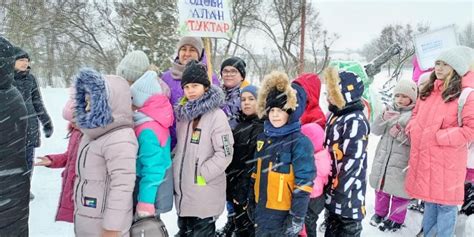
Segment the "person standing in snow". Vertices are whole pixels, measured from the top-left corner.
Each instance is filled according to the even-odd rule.
[[[135,133],[138,139],[139,147],[137,161],[137,180],[135,188],[134,200],[137,200],[136,211],[138,217],[152,216],[156,215],[158,216],[171,210],[173,205],[173,176],[170,146],[171,140],[169,133],[169,129],[172,125],[174,120],[173,109],[167,96],[163,94],[163,90],[157,78],[156,72],[152,71],[147,71],[144,75],[137,80],[131,87],[132,97],[132,102],[134,109],[134,113]]]
[[[305,101],[298,101],[296,90],[292,88],[287,75],[281,72],[273,72],[265,76],[258,98],[258,113],[261,118],[265,117],[264,126],[264,132],[257,137],[249,194],[249,202],[248,207],[251,218],[255,223],[255,236],[297,236],[303,227],[315,175],[314,156],[313,146],[310,140],[300,132],[301,126],[299,120],[305,107]]]
[[[467,143],[474,140],[474,94],[471,93],[467,99],[462,112],[462,128],[458,124],[458,99],[463,89],[469,87],[474,88],[474,72],[469,70],[472,49],[464,46],[457,46],[442,52],[435,61],[435,69],[431,74],[429,79],[422,88],[411,118],[406,128],[406,133],[410,136],[411,144],[409,167],[405,184],[405,190],[409,196],[426,201],[422,225],[425,236],[453,236],[457,217],[457,205],[462,205],[464,198],[464,182],[466,177],[467,155]]]
[[[29,206],[29,196],[30,184],[28,172],[29,172],[25,158],[25,152],[27,136],[27,121],[25,118],[28,113],[22,96],[18,90],[12,85],[14,78],[15,52],[12,44],[3,37],[0,37],[0,100],[2,104],[0,108],[0,171],[1,175],[0,182],[0,236],[4,236],[27,237],[29,232],[28,228]]]
[[[134,131],[131,95],[129,85],[125,79],[112,75],[104,76],[92,69],[85,68],[80,70],[75,79],[76,94],[75,99],[76,105],[75,110],[77,114],[76,120],[77,124],[84,135],[79,146],[79,152],[76,163],[76,178],[74,189],[74,202],[75,206],[74,221],[74,227],[75,235],[79,237],[99,236],[116,237],[129,236],[129,230],[131,226],[133,217],[133,193],[136,176],[136,158],[138,150],[138,146]]]
[[[296,78],[292,83],[301,86],[305,92],[306,96],[306,107],[304,112],[301,118],[301,122],[304,126],[304,124],[312,123],[316,123],[324,129],[326,124],[326,118],[319,104],[320,93],[321,89],[321,81],[318,75],[313,73],[304,73]]]
[[[181,86],[181,81],[183,72],[187,63],[191,60],[195,60],[200,62],[206,65],[206,58],[203,43],[200,37],[182,37],[178,43],[176,48],[177,54],[172,64],[171,68],[163,73],[161,77],[163,81],[167,84],[171,92],[170,101],[172,106],[176,106],[184,94],[183,88]],[[176,125],[175,123],[171,129],[170,129],[172,141],[171,144],[172,151],[176,144]],[[213,74],[212,79],[212,84],[219,86],[220,83],[216,75]]]
[[[73,195],[74,184],[76,177],[76,161],[80,142],[83,135],[75,123],[74,114],[74,106],[75,108],[74,97],[75,93],[73,88],[71,88],[71,96],[63,109],[63,118],[69,122],[68,129],[68,136],[69,140],[66,152],[59,154],[52,154],[37,158],[41,161],[35,162],[35,166],[44,166],[50,168],[64,168],[64,169],[61,175],[62,179],[62,186],[57,213],[55,219],[57,221],[63,221],[73,223],[74,208]]]
[[[325,78],[328,96],[329,108],[331,113],[327,121],[326,128],[326,135],[324,145],[329,151],[332,159],[330,180],[325,189],[326,197],[326,208],[329,214],[326,220],[327,227],[325,233],[325,237],[340,236],[360,236],[362,231],[362,220],[365,216],[366,173],[367,165],[367,148],[370,129],[368,120],[364,114],[364,106],[361,100],[364,89],[363,81],[355,74],[347,71],[342,71],[338,72],[337,69],[330,67],[325,70]]]
[[[28,168],[30,171],[30,178],[32,175],[33,170],[34,149],[40,146],[40,136],[38,119],[43,126],[43,131],[46,138],[49,138],[53,132],[53,128],[51,119],[47,112],[41,97],[40,89],[38,86],[36,78],[30,72],[30,56],[22,49],[16,46],[15,51],[15,73],[13,85],[19,90],[23,97],[28,113],[28,129],[26,149],[26,154],[25,158],[27,162]],[[31,194],[31,199],[33,199],[35,195]]]
[[[176,151],[173,161],[175,196],[175,205],[178,216],[179,233],[175,236],[215,236],[215,220],[224,210],[226,195],[226,176],[225,171],[232,159],[234,142],[231,129],[228,123],[226,115],[220,108],[224,101],[224,94],[220,88],[211,84],[207,76],[207,71],[204,65],[195,60],[191,60],[185,67],[180,81],[185,95],[174,108],[177,121],[177,140]]]
[[[379,228],[380,230],[394,232],[400,230],[404,222],[410,198],[404,190],[405,181],[410,151],[410,142],[405,133],[405,128],[411,116],[417,97],[418,88],[415,82],[411,80],[400,80],[394,89],[393,103],[389,105],[381,114],[377,115],[371,125],[372,133],[378,136],[382,136],[378,144],[372,165],[372,170],[369,176],[369,182],[371,186],[376,191],[375,206],[375,213],[370,220],[370,224]]]

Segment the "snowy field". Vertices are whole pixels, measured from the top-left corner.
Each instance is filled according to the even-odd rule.
[[[39,167],[34,170],[32,190],[36,197],[31,203],[30,208],[30,236],[37,237],[63,237],[74,236],[73,225],[65,222],[54,222],[59,196],[61,189],[61,173],[62,169],[52,169]],[[66,131],[67,124],[62,118],[62,109],[68,97],[66,89],[48,88],[43,88],[42,93],[48,112],[52,118],[55,131],[52,137],[48,139],[42,138],[42,146],[36,150],[36,156],[41,156],[54,153],[61,153],[65,151],[67,146]],[[421,214],[410,211],[408,211],[405,226],[402,230],[396,233],[384,233],[369,224],[370,217],[374,214],[374,190],[367,186],[366,205],[367,215],[363,222],[363,229],[362,236],[415,236],[420,229],[422,218]],[[162,218],[171,237],[178,231],[177,222],[177,217],[174,210],[162,216]],[[379,137],[371,135],[369,142],[369,149],[368,172],[369,172]],[[380,86],[386,74],[380,73],[374,82],[374,86]],[[222,227],[226,221],[226,213],[223,213],[217,222],[217,228]],[[407,71],[403,77],[410,78],[411,74]],[[322,223],[322,214],[321,216],[318,224]],[[320,232],[319,236],[324,236]],[[324,110],[327,107],[322,106]],[[322,98],[322,102],[326,100]]]

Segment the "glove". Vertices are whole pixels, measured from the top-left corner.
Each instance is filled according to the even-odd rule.
[[[396,124],[394,125],[390,128],[389,133],[391,136],[396,138],[401,131],[401,128],[399,124]]]
[[[303,228],[304,221],[304,217],[298,217],[291,214],[289,214],[285,222],[285,230],[284,235],[287,236],[296,236],[300,233]]]
[[[51,136],[53,132],[53,127],[51,123],[51,122],[44,124],[43,127],[43,131],[45,135],[46,138],[52,137]]]
[[[386,110],[383,114],[383,119],[384,121],[393,120],[397,119],[400,115],[400,113],[396,111],[388,110]]]
[[[140,202],[138,202],[136,209],[137,214],[138,218],[141,218],[149,216],[154,216],[155,212],[155,208],[153,204],[146,203]]]

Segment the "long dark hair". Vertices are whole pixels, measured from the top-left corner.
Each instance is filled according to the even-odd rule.
[[[447,77],[444,81],[444,85],[442,93],[442,97],[445,103],[452,101],[460,96],[462,89],[462,78],[454,69],[451,74],[447,76]],[[434,85],[437,78],[434,71],[430,75],[429,80],[423,83],[421,87],[420,94],[420,99],[423,100],[430,96],[434,88]]]

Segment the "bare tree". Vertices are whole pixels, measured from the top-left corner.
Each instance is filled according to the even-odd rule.
[[[471,21],[469,24],[468,23],[462,32],[459,35],[460,44],[463,45],[473,48],[474,48],[474,31],[473,24]]]

